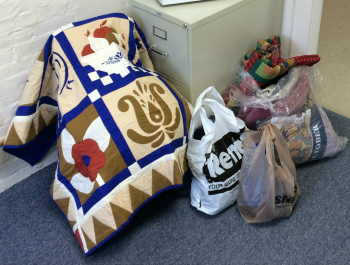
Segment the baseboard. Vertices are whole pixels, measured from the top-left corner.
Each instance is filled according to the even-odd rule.
[[[7,153],[0,149],[0,193],[8,189],[12,186],[28,177],[34,173],[51,164],[57,161],[57,145],[54,145],[49,151],[43,159],[37,165],[31,166],[26,162]]]

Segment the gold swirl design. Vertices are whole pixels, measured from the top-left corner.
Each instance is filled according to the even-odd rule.
[[[181,118],[180,111],[178,107],[175,108],[175,119],[168,105],[163,99],[161,95],[165,95],[165,90],[160,85],[153,83],[148,86],[145,84],[143,89],[139,81],[135,82],[139,90],[133,90],[133,95],[126,95],[119,100],[118,105],[119,110],[126,113],[131,105],[133,107],[139,127],[146,134],[146,136],[139,133],[130,128],[127,132],[128,137],[134,142],[140,144],[151,144],[151,148],[157,148],[164,142],[166,134],[171,139],[173,139],[175,135],[175,131],[179,126]]]

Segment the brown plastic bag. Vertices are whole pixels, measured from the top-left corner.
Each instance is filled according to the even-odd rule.
[[[241,173],[238,186],[237,202],[237,206],[241,214],[247,223],[260,223],[270,221],[280,217],[289,216],[300,195],[300,188],[296,180],[296,169],[291,157],[286,141],[276,126],[269,124],[263,132],[249,131],[245,131],[243,140],[244,152]]]

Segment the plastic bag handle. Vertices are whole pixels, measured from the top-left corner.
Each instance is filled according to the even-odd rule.
[[[268,130],[265,129],[263,132],[262,136],[260,140],[260,142],[253,156],[252,161],[254,161],[258,160],[258,156],[265,152],[266,148],[266,144],[268,135]],[[259,176],[259,168],[255,167],[250,167],[248,174],[250,176]],[[252,169],[255,169],[256,172],[252,172]],[[244,142],[244,139],[243,140]]]
[[[188,133],[190,138],[193,134],[196,126],[198,122],[198,121],[199,116],[201,120],[201,116],[202,117],[200,113],[202,111],[204,111],[205,114],[205,110],[202,107],[202,101],[204,97],[208,93],[212,91],[214,87],[208,87],[204,92],[200,94],[196,101],[196,103],[194,107],[192,112],[192,116],[190,124],[190,128]]]
[[[276,139],[275,143],[274,143],[277,149],[278,155],[280,156],[280,160],[286,165],[290,172],[291,172],[295,174],[296,171],[294,163],[291,158],[289,148],[285,139],[282,135],[281,133],[275,125],[269,124],[268,127],[270,133],[272,137]]]
[[[274,141],[271,139],[274,138],[276,139],[273,134],[270,128],[270,126],[269,125],[266,129],[267,133],[267,137],[265,147],[266,145],[266,154],[268,163],[274,167],[276,166],[276,163],[274,151],[273,152],[272,146],[275,145]]]
[[[231,131],[238,131],[246,125],[238,125],[236,118],[233,112],[227,108],[226,108],[223,100],[220,94],[216,91],[215,87],[208,87],[197,99],[196,104],[193,110],[192,115],[192,119],[190,125],[189,135],[190,139],[191,139],[195,130],[200,123],[203,127],[204,131],[206,135],[215,133],[215,124],[208,118],[206,114],[205,107],[210,108],[213,112],[215,116],[215,120],[220,123],[227,124]]]
[[[211,99],[215,101],[223,106],[225,106],[225,104],[221,96],[217,91],[214,86],[210,86],[212,87],[209,87],[200,94],[196,101],[195,106],[193,110],[193,113],[196,113],[202,105],[202,101],[205,99]]]
[[[231,115],[230,123],[234,126],[238,128],[237,120],[236,119],[233,112],[213,99],[206,98],[202,100],[203,104],[211,108],[215,114],[215,120],[227,120]]]
[[[198,120],[198,118],[200,119],[200,123],[203,127],[206,136],[215,132],[215,126],[213,122],[208,118],[204,109],[203,108],[199,108],[192,116],[190,127],[188,134],[191,139],[192,137],[196,128],[195,124]]]
[[[215,131],[215,126],[213,122],[208,118],[204,109],[202,108],[199,109],[199,114],[201,119],[203,128],[205,133],[205,135],[207,135]]]
[[[271,134],[274,138],[278,140],[278,141],[284,148],[288,148],[288,147],[287,143],[285,139],[281,134],[281,133],[276,126],[272,125],[273,124],[268,124],[268,127]]]

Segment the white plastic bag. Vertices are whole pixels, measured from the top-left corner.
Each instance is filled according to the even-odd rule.
[[[199,210],[211,215],[216,214],[235,202],[237,198],[237,188],[243,153],[242,135],[245,125],[243,121],[235,117],[232,111],[226,108],[223,99],[214,87],[208,87],[198,98],[192,114],[192,118],[189,131],[189,137],[187,155],[188,163],[193,175],[191,187],[191,204]],[[203,130],[203,136],[194,136],[197,130]],[[213,117],[215,117],[215,122],[212,121]]]

